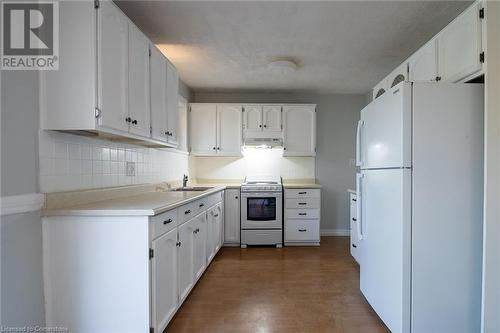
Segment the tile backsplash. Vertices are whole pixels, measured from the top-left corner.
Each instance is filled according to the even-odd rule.
[[[188,174],[188,154],[174,150],[149,148],[128,144],[118,143],[107,140],[58,132],[46,131],[39,131],[39,149],[40,191],[43,193],[98,188],[169,181],[181,181],[183,174]],[[135,176],[126,176],[126,162],[135,162]]]

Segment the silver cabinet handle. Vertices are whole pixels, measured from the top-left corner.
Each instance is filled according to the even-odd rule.
[[[307,194],[307,192],[299,192],[298,194],[300,195],[305,194]]]
[[[298,205],[307,205],[307,203],[301,202],[299,202]]]
[[[219,215],[220,214],[215,214],[214,217],[218,217]]]
[[[188,210],[186,211],[185,212],[186,215],[191,213],[191,210]]]
[[[171,223],[173,221],[170,217],[170,219],[163,221],[164,226],[165,225]]]
[[[300,229],[297,231],[301,232],[305,232],[308,230],[306,229]]]
[[[305,216],[308,214],[306,213],[298,213],[299,216]]]

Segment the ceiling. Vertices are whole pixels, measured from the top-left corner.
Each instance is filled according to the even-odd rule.
[[[183,81],[195,91],[304,91],[320,93],[366,93],[380,80],[440,30],[470,4],[470,1],[340,1],[314,2],[310,1],[276,2],[256,1],[252,2],[174,1],[116,1],[122,9],[164,53],[176,66]],[[294,71],[285,71],[268,66],[271,61],[291,58],[299,67]]]

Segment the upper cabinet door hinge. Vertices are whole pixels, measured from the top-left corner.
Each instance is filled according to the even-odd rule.
[[[149,248],[149,259],[152,259],[154,256],[154,250],[151,248]]]
[[[245,112],[245,107],[242,107],[242,112]]]
[[[480,19],[484,19],[485,15],[485,11],[483,6],[481,9],[480,7],[479,13],[479,17]]]
[[[152,126],[151,125],[149,128],[150,136],[153,132]]]
[[[95,107],[95,118],[100,118],[101,116],[101,110],[97,107]]]
[[[100,4],[99,0],[94,0],[94,6],[97,10],[100,6]]]
[[[479,58],[480,63],[484,63],[485,61],[485,53],[484,51],[480,53]]]

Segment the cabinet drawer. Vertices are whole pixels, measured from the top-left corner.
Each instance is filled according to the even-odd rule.
[[[320,189],[285,189],[285,198],[320,198]]]
[[[308,208],[320,208],[320,199],[318,198],[303,198],[299,199],[286,199],[285,204],[285,208],[303,208],[301,209]]]
[[[209,208],[212,207],[222,201],[222,197],[223,193],[222,191],[220,192],[218,192],[207,197],[207,207],[205,208]]]
[[[319,220],[287,220],[285,227],[285,241],[320,241],[319,228]]]
[[[318,209],[286,209],[285,212],[285,217],[288,219],[319,219],[320,217],[320,210]]]
[[[178,226],[178,213],[177,209],[173,209],[173,210],[165,212],[161,214],[151,217],[150,222],[150,226],[152,231],[151,234],[151,239],[154,239],[169,231],[174,228]]]
[[[178,224],[180,225],[194,217],[197,213],[199,209],[199,204],[201,204],[197,201],[195,201],[188,204],[182,206],[178,208]]]

